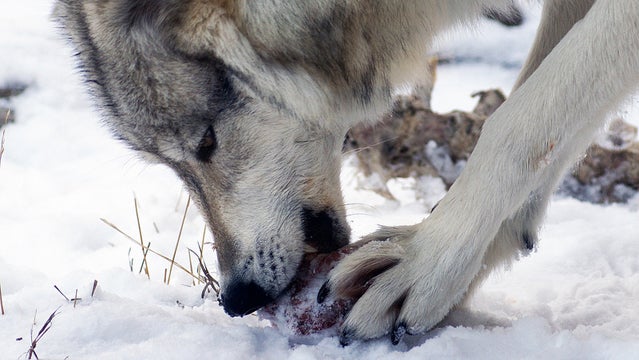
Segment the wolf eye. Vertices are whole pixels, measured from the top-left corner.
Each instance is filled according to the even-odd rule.
[[[212,126],[209,126],[197,147],[196,153],[196,157],[199,161],[206,162],[210,162],[210,158],[217,147],[217,140]]]

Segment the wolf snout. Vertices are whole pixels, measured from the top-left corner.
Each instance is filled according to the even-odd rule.
[[[269,296],[265,290],[254,282],[241,282],[233,283],[228,286],[227,290],[222,293],[220,297],[220,301],[226,313],[231,316],[234,317],[247,315],[270,303],[274,300],[273,297]]]

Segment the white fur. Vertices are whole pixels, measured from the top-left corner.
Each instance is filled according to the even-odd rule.
[[[399,264],[375,278],[373,284],[354,306],[344,325],[345,335],[360,338],[378,337],[404,324],[409,332],[421,332],[429,329],[439,322],[453,306],[461,301],[473,282],[502,263],[516,258],[522,245],[518,242],[525,231],[535,234],[550,195],[562,174],[586,148],[610,111],[614,110],[639,85],[639,1],[596,0],[590,9],[591,1],[572,1],[552,0],[545,3],[542,22],[533,50],[519,80],[520,86],[486,123],[481,137],[464,171],[431,215],[409,232],[404,229],[393,234],[385,232],[378,237],[398,244],[403,249]],[[330,284],[335,285],[348,278],[356,264],[345,261],[332,272]],[[361,250],[370,257],[383,256],[373,248],[366,247]]]

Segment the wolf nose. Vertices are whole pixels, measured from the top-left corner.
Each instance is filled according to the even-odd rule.
[[[249,314],[273,301],[274,299],[266,293],[266,291],[254,282],[240,282],[238,283],[232,283],[221,296],[221,302],[226,313],[232,317],[243,316]]]

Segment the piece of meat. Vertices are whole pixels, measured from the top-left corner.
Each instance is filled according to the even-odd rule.
[[[355,243],[346,246],[334,252],[306,254],[296,276],[288,290],[279,297],[276,302],[258,310],[258,316],[263,319],[269,320],[273,326],[277,328],[285,334],[291,336],[305,336],[314,334],[318,336],[334,336],[338,334],[338,330],[345,316],[355,301],[351,299],[336,299],[329,296],[323,303],[319,304],[317,300],[318,292],[326,280],[329,272],[342,258],[359,248],[363,244]]]

